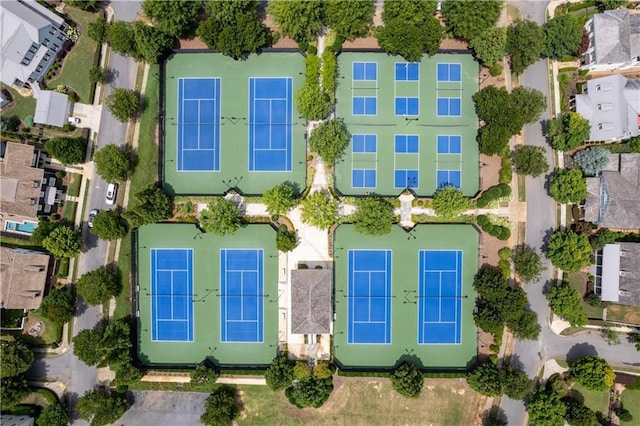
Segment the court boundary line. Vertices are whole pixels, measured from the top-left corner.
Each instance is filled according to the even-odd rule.
[[[191,334],[192,340],[155,340],[153,331],[156,324],[153,320],[154,303],[153,292],[153,286],[150,285],[151,290],[149,298],[151,299],[150,308],[150,341],[157,343],[195,343],[195,308],[193,300],[193,294],[191,294],[191,306],[190,310],[192,318],[190,322]],[[154,282],[153,265],[154,263],[151,259],[151,255],[152,251],[160,251],[181,250],[191,252],[191,262],[192,266],[191,271],[191,292],[193,293],[195,283],[194,278],[195,267],[193,265],[194,263],[193,248],[169,248],[164,247],[160,248],[149,248],[150,264],[150,278]],[[157,309],[157,299],[156,301],[156,311]]]
[[[265,313],[264,304],[264,294],[261,296],[255,296],[259,303],[262,303],[262,317],[260,320],[252,321],[250,322],[258,322],[258,325],[262,324],[262,337],[260,341],[238,341],[222,340],[222,329],[223,325],[222,318],[222,298],[225,297],[225,304],[227,301],[228,296],[224,296],[220,292],[220,297],[221,301],[220,306],[220,325],[219,329],[220,333],[220,343],[223,344],[227,343],[234,344],[264,344]],[[262,287],[262,293],[264,293],[264,248],[227,248],[219,247],[219,254],[218,258],[221,266],[222,266],[221,258],[223,251],[254,251],[262,254],[261,261],[262,259],[262,273],[261,277]],[[220,286],[222,283],[222,278],[223,272],[220,266]],[[260,327],[257,327],[256,332],[259,336]],[[234,321],[237,322],[246,322],[244,321]],[[225,307],[225,313],[228,311]],[[225,318],[225,326],[227,322]],[[226,262],[226,256],[225,258],[225,264]],[[225,286],[226,284],[226,278],[225,280]]]
[[[393,181],[394,189],[419,189],[420,185],[421,168],[420,167],[420,149],[421,139],[419,134],[406,134],[402,133],[400,134],[394,134],[394,139],[393,143],[394,155]],[[409,155],[416,156],[418,165],[416,170],[418,174],[416,181],[416,185],[409,187],[408,182],[408,177],[406,176],[408,171],[412,171],[415,169],[397,169],[397,156],[400,155]],[[407,152],[401,153],[397,153],[395,150],[395,136],[417,136],[418,140],[418,153],[411,153]],[[405,186],[401,187],[396,186],[395,177],[395,171],[405,171]],[[408,139],[405,142],[405,150],[408,145]]]
[[[378,176],[378,137],[377,133],[358,133],[351,136],[351,169],[350,184],[352,189],[356,189],[360,190],[364,189],[377,188]],[[372,186],[365,186],[364,183],[366,182],[364,174],[363,176],[363,186],[361,187],[354,186],[353,171],[362,171],[364,172],[372,169],[375,173],[375,185],[371,187]],[[368,155],[375,154],[374,164],[375,168],[371,169],[371,168],[366,169],[362,168],[354,168],[355,158],[355,154],[363,154]],[[364,136],[365,138],[364,144],[365,148],[365,152],[353,152],[354,145],[353,140],[353,136]],[[366,152],[366,136],[375,136],[376,151],[374,153]]]

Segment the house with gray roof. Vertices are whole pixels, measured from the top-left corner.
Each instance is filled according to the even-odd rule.
[[[331,334],[332,310],[332,279],[333,271],[329,269],[300,269],[291,271],[291,334]]]
[[[584,220],[597,224],[602,227],[624,230],[640,230],[640,154],[610,154],[610,161],[608,166],[601,172],[600,176],[586,178],[587,190],[587,198],[584,206],[585,212]]]
[[[68,99],[68,95],[66,94],[48,90],[39,91],[34,118],[34,123],[61,127],[66,123],[68,118],[71,113],[71,104]]]
[[[623,69],[635,66],[640,66],[640,15],[637,10],[631,11],[627,9],[616,9],[597,14],[587,21],[585,28],[589,34],[589,47],[581,59],[582,64],[581,68],[596,71]]]
[[[595,269],[595,276],[596,280],[594,289],[596,293],[601,296],[602,301],[617,303],[627,305],[640,306],[640,243],[615,243],[606,245],[597,255]]]
[[[68,27],[63,18],[55,14],[34,0],[3,0],[0,4],[1,49],[0,54],[0,80],[7,85],[21,87],[40,81],[50,68],[67,38],[66,34]]]
[[[591,126],[589,141],[619,141],[638,136],[639,132],[640,96],[640,79],[629,79],[621,75],[613,75],[605,77],[589,80],[583,86],[583,93],[574,96],[575,111],[588,120]]]

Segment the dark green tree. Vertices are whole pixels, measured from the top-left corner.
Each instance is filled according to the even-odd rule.
[[[521,400],[531,391],[532,382],[524,371],[519,368],[511,366],[507,366],[500,369],[499,375],[503,393],[512,399]]]
[[[538,426],[555,426],[563,424],[564,419],[566,412],[566,407],[561,399],[561,395],[557,391],[548,390],[543,387],[533,392],[526,405],[529,416],[529,420],[530,424]]]
[[[441,41],[444,37],[444,31],[439,22],[436,18],[432,17],[419,26],[406,23],[398,19],[386,22],[384,26],[377,28],[376,35],[379,45],[388,54],[401,56],[406,60],[410,62],[421,62],[424,53],[430,56],[434,55],[439,47]]]
[[[31,242],[40,246],[46,237],[47,238],[51,232],[59,226],[60,226],[59,222],[52,221],[46,217],[40,217],[38,224],[31,236]]]
[[[267,211],[271,216],[276,218],[294,208],[297,204],[295,191],[293,185],[289,182],[284,182],[265,191],[262,198],[262,202],[265,204]]]
[[[87,29],[87,35],[99,44],[101,44],[107,41],[107,33],[108,25],[104,17],[100,16],[96,20],[89,23]]]
[[[206,361],[197,365],[195,369],[191,373],[191,383],[200,384],[214,384],[219,376],[219,373]]]
[[[589,263],[592,255],[592,249],[587,237],[581,234],[578,234],[572,231],[557,231],[549,237],[546,253],[547,258],[557,267],[566,272],[576,272],[585,265]]]
[[[308,376],[293,383],[285,392],[285,396],[288,398],[289,402],[299,408],[311,407],[318,408],[322,406],[328,399],[333,389],[332,378],[320,379],[313,376]]]
[[[140,99],[140,94],[133,90],[128,89],[116,88],[111,93],[105,100],[105,104],[109,112],[118,120],[122,122],[126,122],[134,118],[138,114]]]
[[[137,54],[150,64],[157,64],[159,60],[165,52],[173,47],[175,40],[173,36],[155,27],[147,25],[138,21],[132,24],[134,33]]]
[[[265,379],[268,387],[274,391],[278,391],[287,388],[292,384],[294,376],[293,372],[294,368],[294,364],[290,361],[285,353],[277,356],[272,362],[265,373]]]
[[[527,283],[533,282],[539,278],[541,273],[546,269],[542,262],[541,256],[531,247],[525,244],[516,247],[511,255],[516,273],[520,278],[522,282]]]
[[[624,6],[629,3],[628,2],[627,0],[596,0],[595,3],[597,7],[600,12],[604,12],[606,10],[611,10],[616,9]]]
[[[79,253],[82,246],[82,241],[81,232],[65,225],[66,226],[60,226],[53,230],[42,242],[43,247],[58,259],[63,258],[70,258],[74,257]]]
[[[616,376],[616,374],[606,360],[598,356],[585,356],[575,361],[570,365],[572,377],[579,383],[588,389],[596,391],[603,391],[612,387]]]
[[[596,413],[577,400],[570,397],[566,397],[562,400],[566,407],[565,419],[570,426],[592,426],[597,424]]]
[[[68,413],[64,405],[57,402],[54,402],[44,408],[38,417],[36,421],[37,426],[67,426],[69,423]]]
[[[83,396],[79,398],[75,409],[78,413],[79,417],[90,422],[91,426],[102,426],[114,423],[126,412],[128,406],[125,394],[100,390],[86,391]]]
[[[151,0],[144,0],[142,3],[142,9],[147,16],[153,20],[157,27],[172,36],[181,38],[192,35],[197,25],[202,4],[200,1],[173,1]]]
[[[240,209],[231,201],[222,198],[218,198],[208,204],[207,208],[200,213],[199,221],[203,230],[221,236],[228,234],[233,234],[240,228],[242,215]]]
[[[97,66],[92,66],[88,71],[88,75],[90,83],[105,83],[107,79],[109,73],[108,69]]]
[[[406,398],[417,398],[419,397],[424,384],[424,378],[421,372],[415,365],[406,362],[402,362],[391,374],[390,377],[392,385],[395,391]]]
[[[521,132],[522,127],[525,123],[522,112],[514,107],[514,98],[507,92],[505,88],[498,88],[494,86],[487,86],[473,95],[473,99],[478,117],[488,125],[501,128],[507,130],[510,137]],[[528,96],[525,94],[518,98],[521,102]]]
[[[214,48],[218,51],[236,60],[242,59],[246,58],[249,54],[257,52],[261,48],[267,45],[270,37],[268,28],[253,15],[244,14],[239,17],[235,26],[224,27],[217,36],[215,41]]]
[[[79,359],[89,366],[93,366],[99,364],[103,359],[101,348],[104,332],[104,325],[100,324],[94,328],[81,330],[73,339],[74,353]]]
[[[505,321],[499,305],[494,302],[490,302],[481,298],[477,303],[474,313],[474,321],[476,326],[489,333],[494,334],[501,334],[504,328],[504,323]]]
[[[132,344],[130,336],[130,327],[127,319],[122,319],[109,323],[101,322],[92,329],[84,329],[73,338],[74,353],[80,360],[90,366],[104,367],[108,365],[116,370],[125,363],[131,363],[131,352]]]
[[[309,145],[311,150],[319,154],[327,165],[333,166],[342,156],[349,142],[350,136],[342,119],[333,119],[322,123],[312,131],[309,141]]]
[[[438,189],[435,193],[433,199],[433,208],[436,215],[446,219],[450,219],[459,216],[470,208],[470,202],[468,198],[464,196],[463,192],[455,186],[448,185]]]
[[[375,8],[373,0],[327,0],[325,7],[325,18],[326,24],[340,35],[348,39],[352,39],[365,36],[368,32],[369,26],[372,21]]]
[[[563,204],[571,202],[576,203],[586,198],[587,194],[587,189],[586,182],[580,169],[559,169],[550,176],[549,181],[549,190],[552,197],[559,203]]]
[[[95,10],[96,6],[97,0],[65,0],[65,4],[70,6],[77,7],[84,10]]]
[[[338,206],[337,201],[328,194],[324,192],[314,192],[301,201],[302,211],[301,218],[303,222],[321,229],[328,229],[334,224],[335,224],[338,212]]]
[[[462,0],[448,0],[442,3],[442,13],[445,19],[448,31],[452,33],[455,37],[467,40],[471,40],[479,36],[495,25],[499,18],[503,7],[503,2],[499,0],[491,0],[487,1],[481,0],[468,1]]]
[[[31,391],[26,378],[23,374],[18,376],[0,377],[0,407],[4,410],[11,408],[22,401]]]
[[[584,118],[580,114],[573,112],[562,113],[559,117],[547,121],[547,136],[550,138],[552,146],[556,149],[562,151],[570,151],[580,146],[589,138],[590,132],[590,122]]]
[[[547,104],[545,95],[538,90],[522,86],[520,86],[512,90],[510,95],[512,103],[512,107],[520,111],[521,121],[522,125],[537,122],[540,118],[541,114],[546,110]]]
[[[33,352],[31,350],[26,344],[20,341],[3,341],[0,341],[0,377],[3,378],[17,376],[27,371],[33,362],[34,358]]]
[[[619,238],[623,236],[624,234],[618,232],[612,231],[606,228],[601,228],[594,234],[588,239],[594,251],[601,250],[605,245],[610,244],[614,242]]]
[[[213,391],[205,402],[205,411],[200,418],[202,424],[212,426],[231,426],[235,420],[239,417],[241,409],[237,402],[237,390],[235,386],[227,385],[222,385]]]
[[[520,307],[517,315],[507,320],[506,325],[515,337],[522,340],[537,340],[541,331],[541,327],[538,321],[537,315],[535,311],[524,307]]]
[[[42,315],[54,322],[62,324],[68,322],[74,317],[75,311],[75,295],[72,289],[68,287],[63,287],[61,288],[52,288],[49,292],[43,299],[42,303],[39,310]]]
[[[380,236],[385,235],[391,232],[391,228],[395,218],[393,206],[383,198],[375,197],[364,197],[356,200],[356,210],[352,217],[356,231],[366,235]]]
[[[77,290],[87,304],[92,305],[98,305],[108,303],[111,297],[119,294],[121,290],[122,285],[118,276],[107,269],[103,266],[86,273],[81,276],[77,283]]]
[[[597,147],[591,147],[580,151],[573,155],[573,160],[582,170],[586,176],[594,176],[600,173],[605,168],[606,168],[610,161],[610,153],[605,149]]]
[[[59,137],[54,138],[46,141],[44,145],[45,150],[55,158],[65,165],[84,163],[85,159],[86,145],[86,141],[81,138]]]
[[[508,282],[507,280],[499,269],[495,267],[487,265],[483,265],[478,271],[474,277],[473,286],[482,298],[494,302],[498,302],[506,296],[508,286]]]
[[[583,33],[583,25],[576,15],[569,13],[564,14],[559,14],[547,21],[544,27],[545,44],[544,53],[547,57],[562,58],[567,55],[576,54],[581,42]]]
[[[321,89],[320,84],[316,81],[311,81],[307,80],[299,90],[295,94],[294,101],[302,117],[308,120],[320,120],[324,118],[329,114],[331,108],[330,97]]]
[[[93,221],[93,226],[90,231],[101,239],[106,240],[114,240],[122,238],[127,234],[127,226],[126,222],[119,212],[112,210],[102,210],[98,212]]]
[[[123,147],[112,144],[108,144],[103,148],[94,153],[94,161],[97,169],[97,173],[107,182],[123,181],[127,179],[133,168],[133,163],[131,151],[128,145]]]
[[[137,201],[135,206],[121,215],[129,222],[132,227],[138,227],[147,224],[159,222],[170,218],[172,214],[172,207],[173,203],[171,198],[165,194],[161,188],[154,184],[149,184],[142,190],[134,195]]]
[[[109,44],[114,51],[123,55],[124,56],[130,56],[137,57],[138,55],[136,44],[135,35],[132,23],[121,21],[117,21],[106,26],[106,37]]]
[[[285,252],[289,252],[294,250],[299,244],[298,239],[297,233],[294,231],[288,231],[285,225],[280,225],[277,232],[276,239],[276,248],[280,251]]]
[[[480,152],[486,155],[494,155],[502,153],[507,147],[509,143],[509,140],[512,135],[509,129],[496,125],[489,124],[484,126],[479,129],[477,139]]]
[[[220,23],[221,26],[234,26],[239,16],[247,14],[256,14],[259,2],[254,0],[231,0],[229,1],[207,1],[204,5],[207,15],[211,18]]]
[[[506,51],[510,58],[511,68],[512,72],[518,75],[523,73],[526,68],[538,60],[544,48],[544,30],[533,21],[525,20],[517,20],[507,28],[507,34]]]
[[[474,50],[476,58],[486,66],[490,67],[502,60],[505,54],[506,40],[506,27],[491,27],[470,41],[470,47]]]
[[[502,384],[500,378],[500,371],[494,363],[490,361],[486,361],[479,365],[467,375],[467,383],[472,389],[481,394],[487,396],[497,396],[502,395]]]
[[[385,24],[395,20],[399,20],[408,24],[419,26],[434,17],[436,10],[437,2],[434,0],[405,0],[401,2],[393,0],[384,0],[383,7],[382,18]]]
[[[323,26],[325,2],[307,1],[273,0],[269,2],[267,10],[272,16],[283,35],[289,36],[297,42],[309,42],[314,40]]]
[[[524,145],[517,148],[514,154],[514,159],[516,171],[521,174],[536,177],[547,172],[549,168],[549,165],[546,158],[546,151],[543,147],[528,145]]]
[[[581,298],[579,293],[570,287],[568,283],[564,282],[561,285],[552,286],[547,295],[547,299],[551,308],[555,314],[569,322],[574,327],[579,327],[584,326],[587,322],[587,316],[585,311],[581,304]]]

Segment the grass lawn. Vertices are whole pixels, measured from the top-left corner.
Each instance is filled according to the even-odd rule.
[[[72,201],[65,201],[64,206],[64,211],[62,215],[62,218],[72,223],[74,222],[76,213],[77,205],[79,203]]]
[[[67,184],[67,194],[71,196],[76,196],[77,198],[80,194],[80,188],[82,179],[82,175],[74,173],[68,173],[65,179],[68,183]]]
[[[34,319],[43,322],[44,333],[41,336],[35,337],[29,335],[25,332],[22,336],[26,343],[34,345],[48,345],[60,342],[62,337],[62,324],[55,323],[44,317],[37,315],[34,311],[29,313],[30,320]]]
[[[518,191],[518,201],[521,202],[526,202],[526,178],[524,175],[520,174],[516,174],[517,183]]]
[[[586,289],[586,283],[584,274],[577,272],[568,275],[568,282],[571,288],[575,289],[579,294],[581,298],[584,296]],[[581,305],[585,310],[589,318],[602,319],[602,307],[594,307],[586,303],[582,298]]]
[[[627,388],[622,392],[621,397],[621,401],[625,408],[629,410],[633,417],[633,421],[623,424],[630,426],[640,426],[640,390],[636,389],[632,390]]]
[[[583,401],[586,406],[596,412],[601,412],[606,414],[608,407],[608,403],[609,399],[608,390],[602,391],[595,391],[589,390],[585,388],[579,384],[575,384],[572,390],[572,396],[577,399]]]
[[[87,12],[74,7],[67,6],[66,11],[71,18],[79,25],[80,35],[78,40],[67,56],[63,61],[62,70],[56,79],[47,82],[47,86],[52,89],[59,85],[64,85],[72,87],[79,96],[80,102],[92,104],[92,99],[90,99],[92,85],[88,76],[88,68],[94,64],[94,56],[98,46],[96,42],[87,35],[87,27],[89,23],[96,20],[100,16],[96,13]]]
[[[157,121],[157,114],[159,107],[159,88],[157,75],[159,70],[159,65],[151,65],[145,91],[146,107],[141,116],[139,137],[136,152],[139,160],[138,164],[131,177],[129,203],[135,203],[133,196],[149,183],[156,182],[158,166],[158,146],[155,141]],[[129,232],[121,242],[118,264],[123,280],[123,291],[116,299],[116,308],[114,314],[114,319],[125,317],[131,313],[131,287],[129,278],[131,270],[131,236]]]
[[[31,243],[31,241],[17,238],[8,237],[3,235],[4,236],[0,236],[0,243],[7,246],[12,247],[18,247],[33,250],[42,251],[46,251],[42,246],[35,244]]]
[[[607,307],[607,320],[614,321],[623,322],[623,323],[640,325],[640,307],[636,307],[624,305],[614,304],[609,304]]]
[[[2,83],[1,87],[7,89],[10,93],[14,101],[13,106],[5,111],[3,111],[3,115],[9,117],[15,115],[17,115],[21,120],[24,124],[25,117],[29,116],[33,117],[35,113],[36,101],[33,97],[24,97],[20,95],[17,91],[10,87],[3,84]]]

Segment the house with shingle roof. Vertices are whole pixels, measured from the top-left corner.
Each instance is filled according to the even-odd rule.
[[[589,47],[581,59],[582,64],[581,69],[586,69],[590,71],[602,71],[628,68],[640,65],[640,14],[636,11],[631,11],[627,9],[616,9],[597,14],[587,21],[585,28],[589,34]]]
[[[597,253],[595,269],[595,293],[601,296],[602,301],[635,306],[640,306],[640,243],[621,243],[606,244],[603,249]]]
[[[0,250],[0,304],[3,309],[37,309],[42,302],[49,269],[50,256],[46,253],[18,248],[10,248],[3,246]]]
[[[292,313],[291,324],[291,334],[331,334],[332,310],[332,270],[326,269],[300,269],[291,271],[291,309]]]

